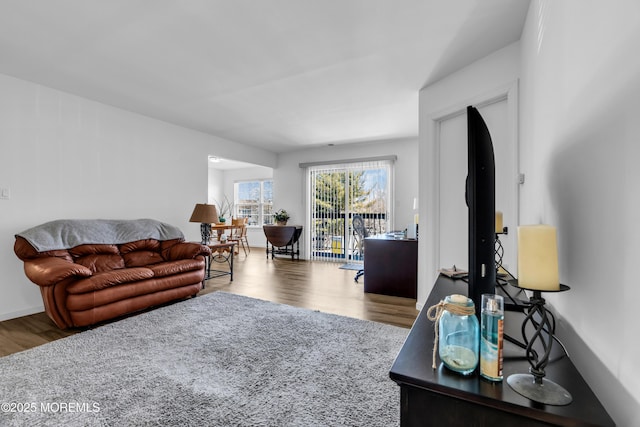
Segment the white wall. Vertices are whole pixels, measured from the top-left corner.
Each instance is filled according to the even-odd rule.
[[[521,41],[522,55],[521,98],[521,171],[526,174],[526,182],[521,191],[521,223],[548,223],[558,227],[560,280],[571,287],[571,291],[547,297],[561,317],[560,330],[574,361],[617,423],[624,426],[640,425],[640,378],[637,367],[640,356],[640,346],[636,326],[638,291],[637,264],[640,257],[640,200],[637,196],[640,185],[640,119],[640,57],[637,53],[640,40],[640,3],[634,0],[598,1],[532,1]]]
[[[299,167],[300,163],[346,159],[352,159],[392,155],[398,155],[395,167],[395,223],[391,225],[396,229],[403,229],[413,222],[413,200],[418,194],[418,147],[416,139],[404,139],[400,140],[392,140],[366,144],[351,144],[322,147],[286,153],[281,153],[278,157],[278,165],[274,172],[274,209],[284,208],[291,215],[290,224],[305,224],[305,194],[304,185],[305,181],[304,170]],[[305,252],[301,257],[308,257]]]
[[[207,204],[213,204],[217,206],[217,202],[222,201],[224,197],[225,193],[224,182],[224,171],[209,167],[208,170],[208,195]],[[232,200],[232,192],[229,200]]]
[[[173,224],[181,228],[188,240],[199,240],[199,226],[188,222],[195,203],[207,200],[207,160],[211,153],[267,166],[275,166],[276,155],[208,135],[183,128],[11,77],[0,75],[0,185],[11,189],[11,199],[0,201],[0,241],[3,249],[0,264],[3,279],[0,283],[0,320],[6,319],[43,310],[39,289],[25,277],[22,264],[13,252],[14,234],[41,223],[60,218],[153,218]]]

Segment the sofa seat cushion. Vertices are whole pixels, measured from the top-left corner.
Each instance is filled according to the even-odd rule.
[[[104,304],[100,304],[96,301],[95,305],[89,306],[84,310],[82,309],[72,308],[69,314],[72,320],[72,324],[76,326],[82,326],[91,325],[118,317],[123,315],[187,297],[198,293],[200,289],[200,283],[179,287],[175,287],[164,290],[156,290],[155,292],[142,295],[136,294],[130,298],[120,299],[110,303]],[[71,295],[74,297],[87,297],[90,295]],[[113,288],[97,292],[99,294],[104,292],[113,290]]]
[[[158,293],[186,287],[191,288],[195,285],[196,291],[189,294],[194,294],[198,292],[201,286],[202,275],[202,271],[191,271],[183,274],[150,279],[118,285],[88,293],[78,294],[70,294],[67,296],[66,307],[72,312],[88,310],[114,303],[120,301],[126,301],[146,295],[154,295]]]
[[[67,291],[72,294],[78,294],[85,293],[107,288],[126,283],[139,281],[151,278],[155,275],[150,269],[142,267],[136,267],[134,268],[127,268],[104,272],[94,274],[93,276],[81,279],[71,284],[67,287]]]
[[[179,260],[150,265],[147,268],[153,272],[155,277],[162,277],[192,271],[202,270],[204,266],[205,262],[203,259],[187,259],[183,260]]]

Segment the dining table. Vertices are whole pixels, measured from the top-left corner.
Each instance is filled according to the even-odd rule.
[[[226,230],[231,230],[240,229],[243,225],[233,224],[230,222],[228,223],[219,223],[213,224],[211,225],[211,229],[217,231],[218,236],[218,240],[219,240],[223,233],[224,234]]]
[[[212,231],[217,231],[217,236],[216,238],[217,242],[221,242],[226,241],[229,236],[221,237],[224,235],[226,230],[230,230],[230,234],[233,235],[233,230],[240,230],[243,226],[239,224],[234,224],[231,222],[226,223],[220,223],[212,224],[211,227]],[[236,254],[238,250],[237,245],[235,248]],[[213,235],[212,238],[213,241]]]

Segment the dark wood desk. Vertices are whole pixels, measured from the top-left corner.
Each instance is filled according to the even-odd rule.
[[[573,395],[573,402],[566,406],[555,406],[538,404],[516,393],[507,383],[506,378],[513,373],[528,373],[529,363],[522,358],[524,351],[505,340],[503,373],[505,380],[500,383],[492,383],[475,374],[469,377],[464,377],[450,371],[441,364],[436,370],[432,369],[432,352],[434,337],[434,325],[426,316],[427,310],[446,296],[455,293],[467,295],[467,283],[460,280],[455,281],[440,275],[390,371],[390,378],[400,385],[401,399],[401,426],[516,426],[520,427],[557,425],[564,426],[614,426],[613,421],[568,357],[562,355],[560,345],[554,345],[549,364],[546,369],[547,378],[561,385]],[[520,327],[524,314],[517,312],[506,312],[505,317],[505,333],[521,341]]]
[[[268,258],[270,252],[272,260],[275,255],[290,255],[293,261],[295,255],[299,259],[300,250],[299,247],[299,239],[301,235],[303,227],[300,225],[285,226],[287,225],[264,225],[263,228],[267,242],[266,253]],[[271,243],[271,250],[268,248]]]
[[[411,298],[415,299],[417,295],[417,239],[397,239],[384,234],[364,238],[364,292]]]

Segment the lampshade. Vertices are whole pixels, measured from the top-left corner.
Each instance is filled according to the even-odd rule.
[[[189,222],[205,223],[209,224],[218,222],[218,215],[216,207],[214,205],[204,204],[196,204],[190,219]]]

